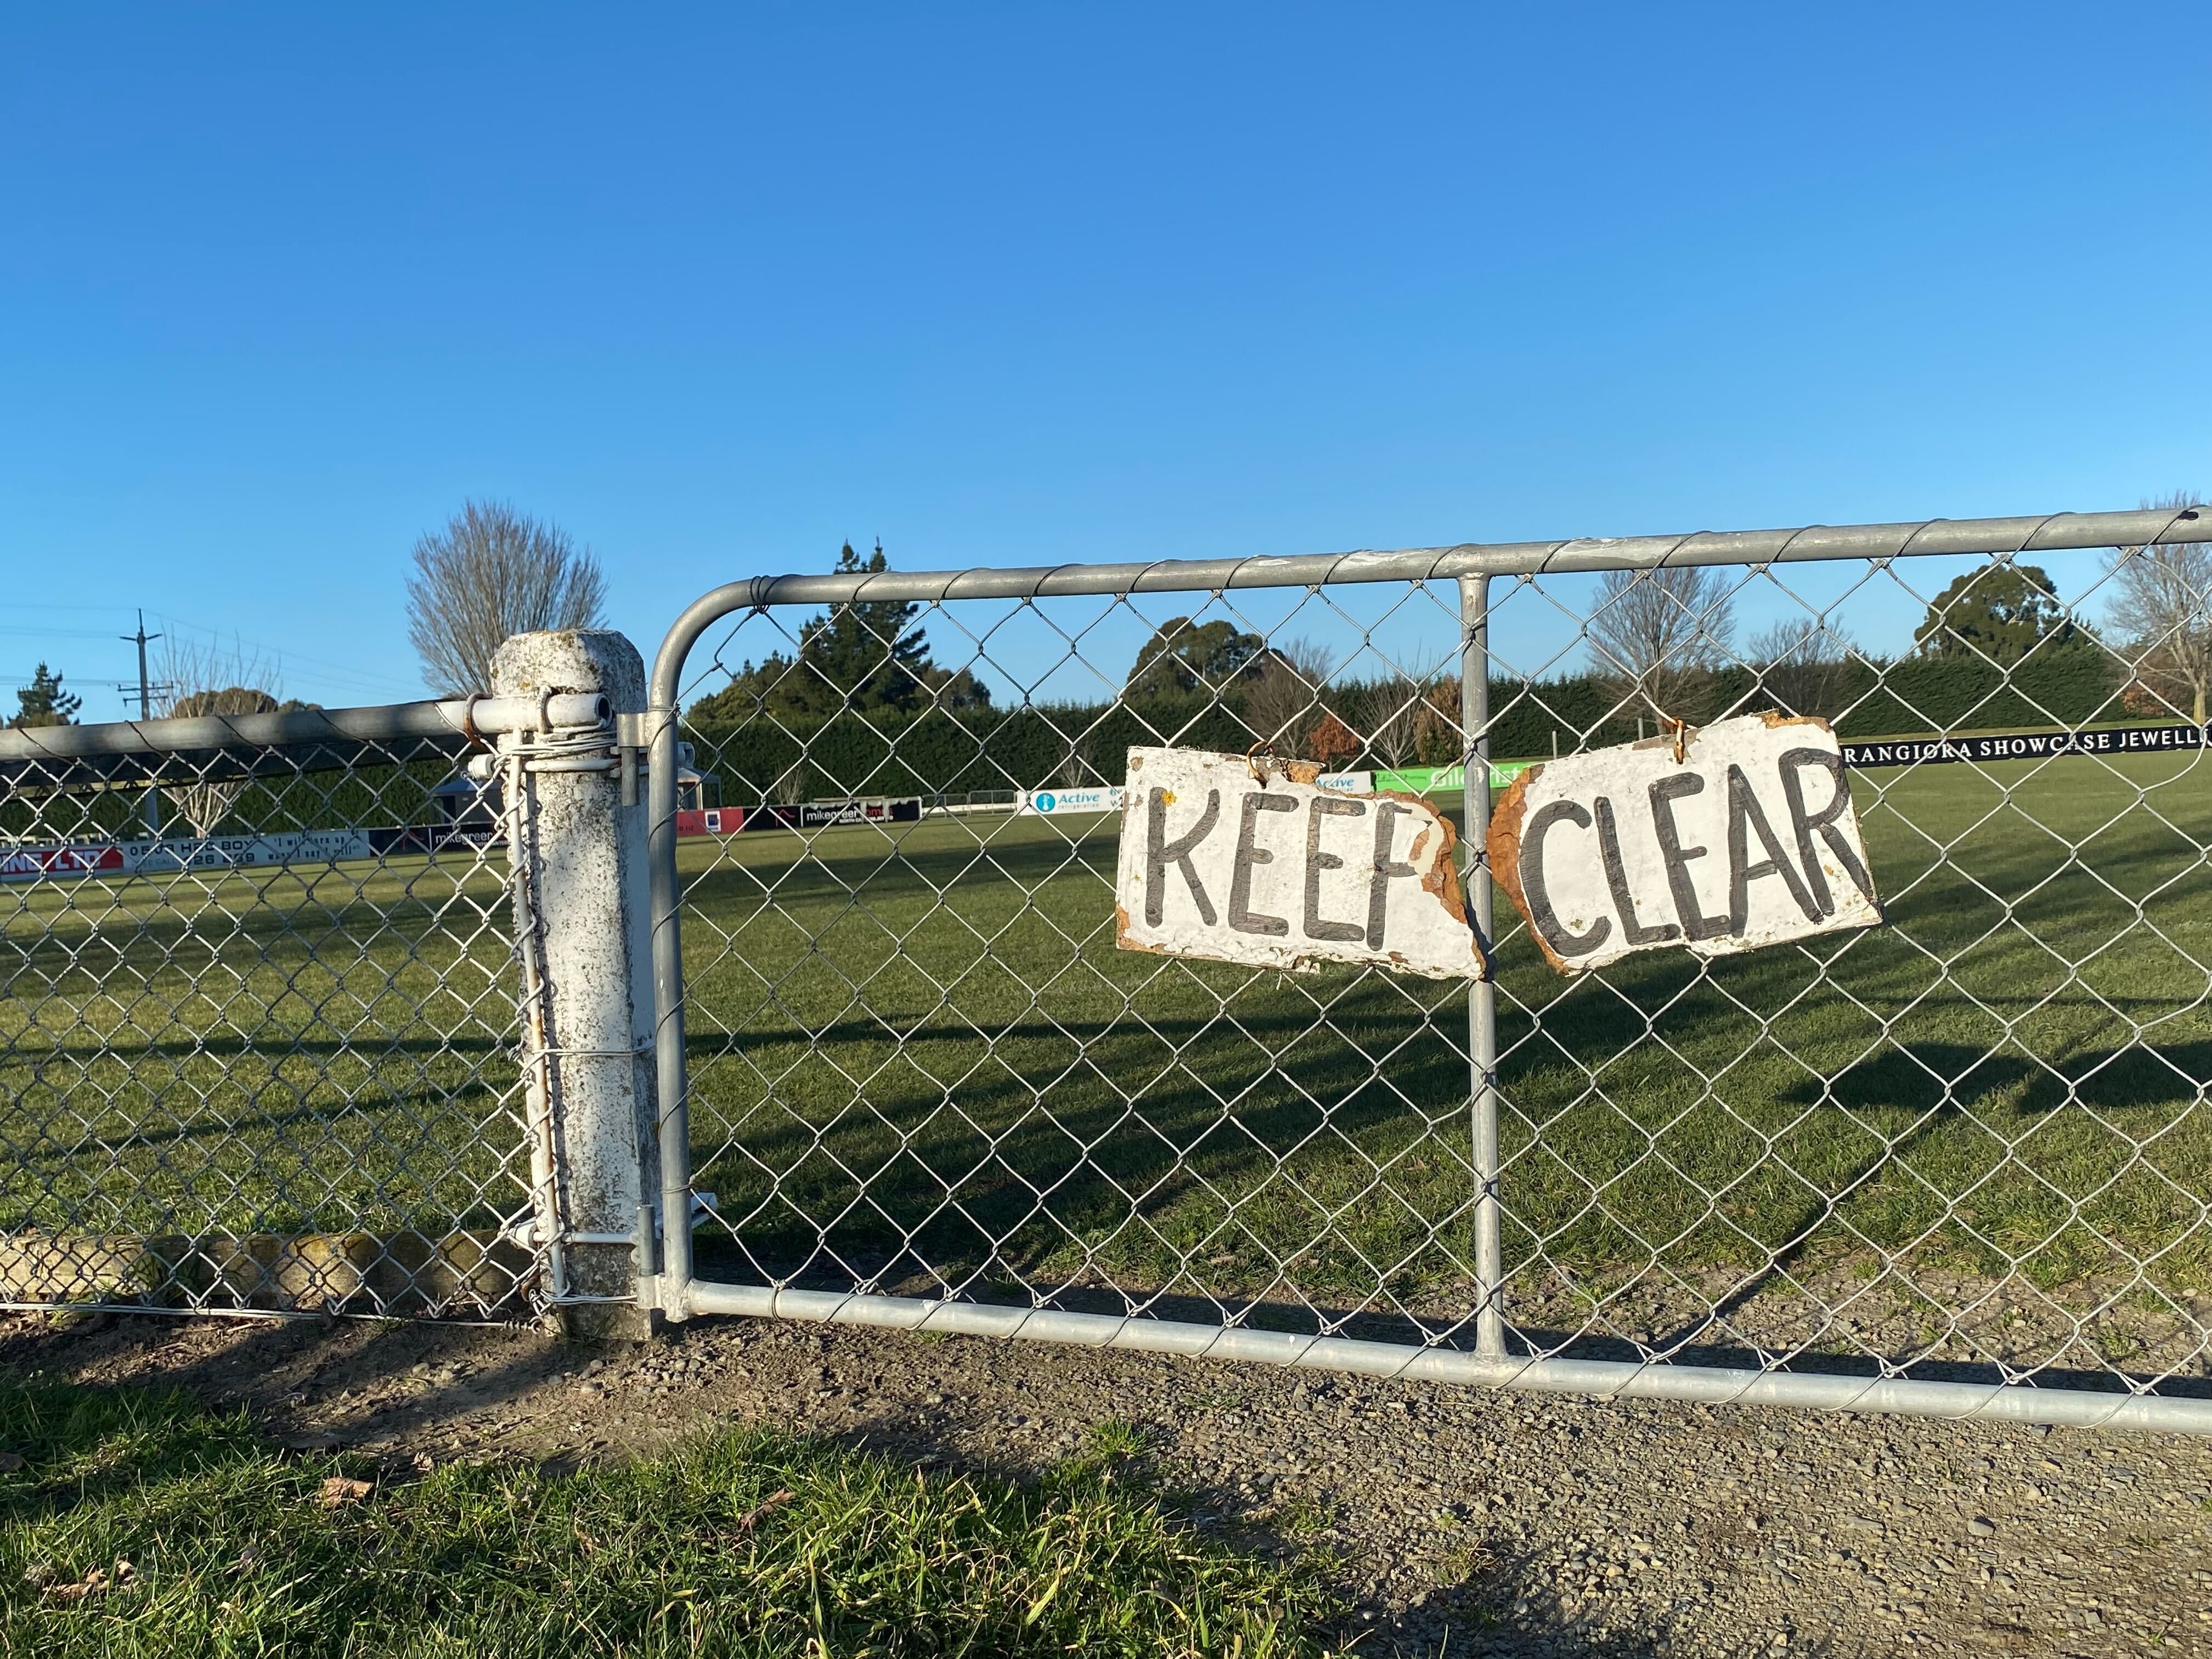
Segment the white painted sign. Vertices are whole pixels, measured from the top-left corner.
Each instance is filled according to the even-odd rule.
[[[1703,957],[1740,951],[1825,933],[1878,925],[1882,919],[1838,741],[1825,720],[1769,714],[1730,719],[1691,732],[1679,763],[1671,736],[1531,766],[1510,788],[1494,811],[1488,836],[1489,861],[1553,967],[1571,974],[1599,968],[1637,951],[1677,945]]]
[[[1102,813],[1122,810],[1124,792],[1118,787],[1038,789],[1022,792],[1018,808],[1018,815],[1054,816],[1077,813]]]
[[[1372,964],[1435,978],[1480,977],[1486,970],[1481,947],[1466,918],[1450,823],[1418,797],[1347,793],[1320,786],[1315,764],[1162,748],[1130,749],[1117,879],[1117,943],[1124,948],[1307,971],[1325,961]]]

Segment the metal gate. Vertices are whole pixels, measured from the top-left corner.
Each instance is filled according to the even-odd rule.
[[[2208,629],[2203,592],[2122,647],[2095,625],[2145,560],[2191,574],[2211,531],[2190,510],[1277,557],[917,574],[866,569],[732,583],[690,607],[659,650],[648,717],[662,1215],[679,1216],[641,1294],[670,1317],[735,1313],[1002,1335],[1522,1388],[2210,1430],[2212,979],[2205,940],[2212,805],[2188,680]],[[1522,764],[1768,707],[1830,717],[1845,739],[1889,925],[1725,959],[1655,955],[1568,980],[1552,972],[1481,866],[1492,787]],[[1115,951],[1112,867],[1119,815],[1103,811],[1132,743],[1240,751],[1261,742],[1451,798],[1462,820],[1469,910],[1498,966],[1466,990],[1352,968],[1295,975]],[[720,809],[678,817],[678,712]],[[1922,621],[1911,652],[1873,653],[1853,630],[1897,627],[1899,610]]]

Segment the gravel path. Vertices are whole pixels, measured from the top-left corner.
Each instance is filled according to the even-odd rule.
[[[0,1316],[0,1365],[90,1381],[176,1382],[213,1401],[248,1402],[295,1444],[346,1443],[403,1458],[617,1456],[653,1448],[716,1421],[762,1420],[867,1440],[908,1455],[1023,1473],[1052,1461],[1101,1421],[1136,1425],[1152,1463],[1206,1525],[1260,1548],[1326,1551],[1358,1603],[1362,1653],[1672,1656],[1990,1652],[2076,1656],[2212,1653],[2212,1441],[1641,1402],[1589,1402],[981,1341],[716,1320],[652,1346],[574,1347],[540,1332],[453,1327]]]

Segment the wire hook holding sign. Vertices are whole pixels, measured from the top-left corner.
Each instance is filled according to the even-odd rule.
[[[1665,726],[1671,729],[1673,757],[1677,764],[1686,763],[1686,744],[1690,728],[1686,720],[1677,719],[1662,713],[1660,718]]]
[[[1267,781],[1265,771],[1259,760],[1263,752],[1267,757],[1280,762],[1282,757],[1274,749],[1271,740],[1262,739],[1249,748],[1244,756],[1249,773],[1254,781],[1264,786]]]

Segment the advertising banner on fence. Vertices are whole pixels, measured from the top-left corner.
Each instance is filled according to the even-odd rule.
[[[1322,962],[1366,963],[1434,978],[1477,978],[1486,970],[1482,948],[1465,915],[1450,823],[1430,804],[1384,795],[1350,795],[1320,787],[1313,764],[1164,748],[1131,749],[1117,872],[1117,944],[1122,948],[1307,971]]]
[[[1987,732],[1934,738],[1910,738],[1844,743],[1841,750],[1845,763],[1854,768],[2040,758],[2072,754],[2106,755],[2205,749],[2209,728],[2185,724],[2033,732]]]
[[[1123,806],[1123,791],[1120,787],[1106,786],[1095,787],[1036,789],[1022,792],[1016,809],[1019,816],[1044,816],[1119,811]]]
[[[141,874],[335,862],[370,858],[393,848],[385,842],[406,835],[400,830],[343,830],[242,836],[153,839],[95,844],[0,848],[0,879],[48,878],[100,874]],[[416,833],[453,839],[447,826],[431,826]]]
[[[124,848],[112,844],[0,848],[0,879],[39,879],[102,873],[123,873],[126,868]]]
[[[1465,768],[1457,764],[1443,767],[1418,767],[1377,770],[1372,774],[1372,789],[1421,794],[1460,793],[1465,788]],[[1492,762],[1489,767],[1492,789],[1505,787],[1534,762]]]
[[[1726,720],[1689,733],[1678,757],[1674,738],[1657,738],[1529,767],[1497,806],[1486,841],[1491,865],[1553,966],[1570,975],[1603,966],[1638,950],[1680,945],[1702,957],[1735,952],[1832,931],[1875,926],[1882,920],[1838,742],[1825,720],[1770,714]]]
[[[759,805],[679,811],[677,815],[678,836],[736,834],[781,829],[810,830],[857,824],[920,822],[922,816],[922,799],[917,796]]]
[[[497,842],[503,834],[499,824],[435,824],[307,831],[252,836],[144,839],[115,842],[0,848],[0,880],[49,879],[80,876],[155,874],[288,866],[327,865],[397,854],[428,854],[455,848],[470,851]]]

